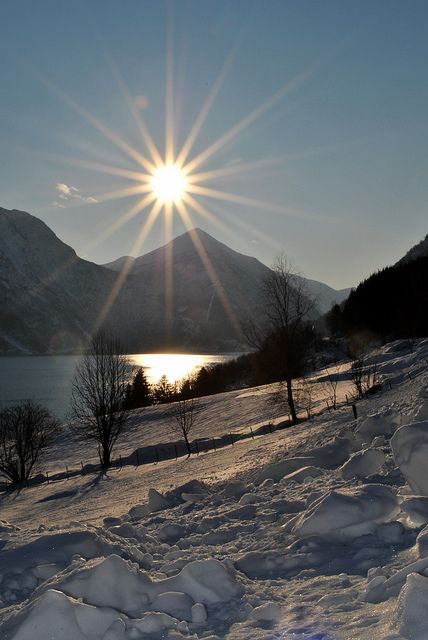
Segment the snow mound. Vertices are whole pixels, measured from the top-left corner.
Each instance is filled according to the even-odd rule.
[[[428,636],[428,618],[426,615],[426,605],[428,598],[428,579],[418,574],[413,573],[407,576],[406,582],[400,592],[395,612],[395,619],[399,632],[406,638],[410,640],[426,640]]]
[[[184,597],[189,597],[192,601],[207,604],[226,602],[242,593],[242,587],[220,561],[213,559],[194,561],[187,564],[177,575],[154,582],[144,571],[114,554],[106,558],[90,561],[84,569],[79,568],[73,574],[57,583],[56,588],[75,598],[80,598],[92,605],[104,607],[113,607],[126,614],[137,617],[153,608],[153,601],[159,596],[168,592],[180,592],[177,602],[170,596],[163,600],[163,611],[172,615],[182,608]],[[171,605],[171,610],[165,611],[167,602]]]
[[[383,436],[390,437],[396,429],[398,427],[402,424],[402,418],[393,409],[388,409],[375,414],[370,415],[363,419],[355,431],[355,435],[363,442],[371,443],[376,436]]]
[[[316,535],[334,540],[340,538],[351,538],[374,532],[378,524],[390,521],[398,514],[400,510],[396,496],[389,487],[374,484],[358,487],[347,492],[332,491],[322,498],[314,502],[298,519],[292,531],[300,537]]]
[[[169,500],[168,500],[160,493],[154,488],[150,488],[148,492],[148,505],[151,512],[159,511],[162,510],[167,509],[172,506]]]
[[[396,432],[391,440],[391,445],[395,462],[415,495],[428,496],[428,466],[426,462],[428,458],[428,421],[423,421],[402,426]]]
[[[353,438],[343,437],[337,437],[332,440],[314,449],[307,452],[307,455],[314,458],[316,465],[328,469],[333,469],[345,462],[349,456],[352,446],[354,445]]]
[[[324,474],[324,470],[317,467],[311,466],[305,466],[304,468],[298,469],[282,478],[281,483],[286,484],[293,482],[301,483],[306,481],[312,479],[316,478]]]
[[[384,601],[393,596],[397,596],[409,575],[414,573],[425,574],[428,570],[428,558],[424,557],[417,560],[405,566],[389,577],[382,575],[375,576],[373,579],[369,579],[366,589],[364,600],[371,603],[379,603]]]
[[[71,560],[73,556],[79,556],[86,559],[90,559],[115,553],[120,553],[125,556],[134,559],[141,555],[139,551],[130,549],[128,554],[124,548],[112,542],[109,538],[104,536],[102,530],[84,530],[69,530],[56,533],[45,533],[38,536],[26,544],[7,550],[8,552],[0,555],[0,573],[5,573],[9,571],[18,572],[33,568],[39,565],[47,565],[58,564],[64,568]]]
[[[109,609],[101,609],[78,602],[55,590],[49,590],[30,604],[24,607],[17,615],[10,619],[2,630],[4,638],[13,638],[13,640],[46,640],[50,639],[73,640],[106,640],[106,633],[118,619],[119,615],[116,611]],[[114,638],[121,638],[115,634]]]
[[[424,525],[428,523],[428,497],[424,496],[413,496],[403,500],[401,504],[401,508],[408,516],[414,525],[419,526]]]
[[[348,461],[340,468],[339,472],[344,479],[351,479],[355,477],[365,478],[379,472],[385,461],[385,456],[383,452],[377,449],[369,448],[352,454]]]
[[[193,599],[188,595],[181,592],[168,591],[162,593],[155,597],[152,603],[152,607],[153,611],[166,613],[180,620],[184,620],[190,622],[192,621],[192,609],[195,605]]]
[[[293,458],[289,458],[276,463],[265,466],[256,478],[255,483],[259,484],[263,483],[266,479],[272,479],[277,482],[286,476],[302,468],[314,465],[316,465],[316,459],[313,457],[295,457]]]

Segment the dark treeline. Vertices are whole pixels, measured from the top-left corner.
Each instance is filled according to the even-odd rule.
[[[280,381],[284,379],[284,360],[282,356],[281,342],[284,338],[278,334],[269,334],[255,352],[241,355],[235,359],[224,362],[202,367],[199,371],[186,377],[177,383],[171,384],[164,375],[154,386],[149,384],[142,368],[137,371],[133,380],[128,386],[125,402],[125,408],[130,409],[211,395],[227,391]],[[319,336],[314,333],[312,326],[308,324],[301,338],[302,343],[299,347],[299,352],[293,364],[293,378],[303,375],[309,361],[302,358],[301,353],[303,349],[307,352],[308,358],[318,351],[322,342]],[[293,345],[294,351],[297,345]]]
[[[384,341],[399,338],[416,338],[428,335],[428,255],[409,262],[385,268],[366,279],[352,292],[341,311],[336,306],[330,313],[329,318],[335,333],[339,330],[348,335],[356,331],[367,330],[375,334]]]

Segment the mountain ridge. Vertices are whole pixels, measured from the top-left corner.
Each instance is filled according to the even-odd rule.
[[[116,271],[121,270],[126,262],[131,263],[130,273],[135,274],[142,273],[150,264],[153,260],[159,262],[165,254],[167,245],[172,245],[174,256],[186,251],[194,252],[195,248],[191,240],[191,235],[196,234],[205,246],[206,249],[221,248],[221,251],[231,252],[241,260],[244,259],[253,264],[254,269],[264,273],[265,278],[272,270],[255,257],[239,252],[218,240],[200,228],[195,228],[178,236],[165,245],[137,257],[129,256],[123,256],[113,261],[103,264],[103,267]],[[334,302],[341,303],[349,294],[351,288],[337,290],[322,282],[313,279],[297,276],[315,299],[320,313],[324,313],[329,310]]]
[[[265,316],[260,294],[260,284],[271,271],[257,259],[237,252],[199,228],[183,234],[167,245],[136,259],[116,296],[111,296],[119,277],[117,270],[82,259],[42,221],[25,211],[0,209],[0,353],[68,353],[81,351],[93,331],[102,326],[119,337],[129,351],[138,352],[160,349],[207,350],[215,352],[242,351],[248,347],[242,328],[250,317],[257,321]],[[167,286],[170,271],[173,277]],[[322,283],[316,283],[321,287],[330,288]]]

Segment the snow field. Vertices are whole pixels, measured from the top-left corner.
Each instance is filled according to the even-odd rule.
[[[381,348],[376,355],[381,372],[402,382],[358,404],[359,419],[354,421],[348,408],[325,414],[284,432],[231,447],[227,458],[209,454],[179,466],[164,462],[145,474],[112,474],[89,485],[87,478],[78,478],[63,491],[56,485],[33,488],[17,496],[1,496],[0,549],[0,637],[5,640],[138,640],[142,639],[333,640],[427,640],[428,630],[425,604],[428,592],[428,467],[422,454],[428,444],[428,370],[426,364],[428,341],[420,341],[412,354],[397,343]],[[124,505],[125,488],[134,500]],[[153,486],[140,486],[149,477]]]

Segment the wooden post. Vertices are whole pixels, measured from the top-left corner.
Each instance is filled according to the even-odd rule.
[[[66,477],[68,481],[69,478],[69,472],[67,464],[66,466]]]
[[[254,441],[254,434],[251,426],[250,428],[251,436]]]
[[[216,447],[215,438],[212,439],[213,445],[213,447],[215,451],[217,450]]]
[[[357,419],[357,408],[355,404],[352,404],[352,409],[354,417],[354,419]]]
[[[268,425],[270,433],[272,433],[272,425],[269,421]]]

